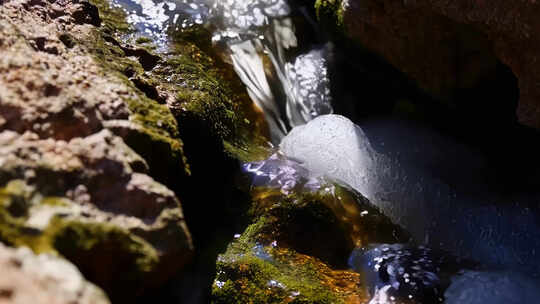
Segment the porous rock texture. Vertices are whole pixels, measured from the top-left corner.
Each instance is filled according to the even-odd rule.
[[[63,304],[73,303],[90,304],[105,304],[110,303],[103,291],[92,284],[87,282],[75,266],[64,260],[48,254],[35,255],[27,248],[12,249],[0,244],[0,265],[2,272],[0,279],[0,303],[7,304],[39,303]]]
[[[451,99],[457,90],[469,88],[487,80],[495,74],[498,60],[509,67],[519,82],[519,102],[517,116],[521,124],[540,129],[540,83],[539,79],[540,63],[538,57],[540,47],[540,4],[533,0],[506,1],[464,0],[451,1],[429,0],[400,1],[396,0],[317,0],[316,6],[320,18],[341,26],[348,37],[358,42],[369,50],[379,55],[415,82],[425,91],[439,99]],[[493,84],[491,89],[496,89],[497,84]]]
[[[103,288],[113,300],[127,301],[166,280],[184,266],[193,254],[193,246],[179,200],[174,192],[154,179],[166,180],[149,160],[143,157],[161,155],[162,165],[182,175],[189,171],[183,153],[176,120],[166,106],[158,102],[159,96],[151,96],[140,90],[135,82],[105,66],[107,61],[144,71],[151,55],[143,50],[130,52],[110,35],[106,36],[98,7],[85,0],[8,0],[0,3],[0,241],[12,246],[27,246],[38,253],[44,252],[65,257],[78,267],[87,279]]]

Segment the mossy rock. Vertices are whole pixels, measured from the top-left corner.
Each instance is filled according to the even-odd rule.
[[[157,250],[145,240],[129,231],[111,223],[93,218],[77,215],[75,203],[66,198],[56,197],[43,197],[30,186],[19,180],[15,180],[0,188],[0,240],[4,243],[15,247],[26,246],[33,250],[36,254],[47,253],[64,257],[73,263],[84,273],[86,278],[102,287],[113,300],[124,299],[129,295],[135,296],[140,293],[151,278],[151,274],[158,268],[159,258]],[[49,217],[42,221],[40,217]],[[47,210],[38,214],[37,210],[41,211]],[[35,222],[44,222],[39,225]]]
[[[348,255],[354,248],[365,246],[372,243],[392,243],[407,242],[411,237],[399,226],[394,224],[364,197],[352,190],[338,185],[329,183],[327,187],[315,192],[304,191],[300,193],[296,191],[286,195],[277,189],[266,188],[262,187],[253,189],[253,204],[250,212],[252,217],[266,216],[272,222],[266,235],[302,253],[317,257],[325,262],[337,267],[346,267]]]
[[[362,279],[360,275],[346,270],[348,257],[354,248],[372,243],[388,243],[405,242],[409,240],[409,235],[398,226],[394,224],[365,198],[352,190],[330,182],[318,191],[295,191],[285,194],[278,189],[260,187],[253,190],[253,202],[249,214],[254,222],[228,248],[225,254],[219,256],[217,263],[218,271],[213,286],[214,303],[363,303],[368,301],[367,292],[362,286]]]
[[[100,66],[104,75],[114,75],[116,79],[129,87],[131,92],[123,98],[131,113],[129,120],[139,126],[130,130],[130,140],[126,142],[149,162],[151,169],[153,169],[152,159],[169,160],[167,163],[177,168],[176,171],[183,171],[189,175],[189,166],[183,151],[183,143],[180,137],[178,122],[169,108],[163,101],[157,89],[161,84],[161,79],[154,77],[150,71],[160,62],[164,60],[161,56],[154,52],[152,44],[143,37],[131,35],[134,31],[126,21],[126,15],[121,9],[111,7],[107,0],[92,0],[91,2],[98,7],[103,26],[94,29],[92,35],[87,39],[78,41],[78,44],[84,46]],[[160,179],[160,175],[165,176],[169,173],[158,172],[156,177]],[[144,145],[132,140],[143,138]],[[134,137],[133,133],[141,133]]]
[[[243,85],[234,73],[232,67],[225,64],[211,48],[210,36],[207,30],[197,28],[186,31],[169,33],[173,41],[168,45],[167,52],[155,52],[156,46],[149,38],[137,35],[126,21],[126,17],[121,9],[110,7],[107,0],[91,0],[99,9],[102,26],[96,30],[93,41],[79,41],[90,49],[107,74],[113,73],[132,88],[140,98],[125,100],[132,112],[130,119],[144,127],[143,132],[158,142],[165,142],[171,146],[179,165],[183,165],[189,174],[189,168],[183,152],[183,144],[180,138],[185,136],[183,129],[190,129],[184,124],[190,124],[194,120],[204,122],[211,133],[224,143],[224,148],[232,157],[252,160],[262,158],[269,153],[264,149],[260,149],[266,144],[267,127],[262,114],[256,110]],[[138,148],[137,152],[147,159],[148,149]]]
[[[267,244],[256,241],[265,233],[272,221],[265,217],[261,217],[257,222],[248,227],[242,235],[229,246],[225,254],[219,256],[217,263],[217,275],[212,287],[212,303],[219,303],[338,303],[359,302],[367,299],[365,291],[360,288],[360,276],[354,272],[337,270],[333,270],[320,260],[297,252],[285,247],[281,247],[279,242],[274,242]]]

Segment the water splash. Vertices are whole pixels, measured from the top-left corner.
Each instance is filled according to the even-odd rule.
[[[385,303],[381,299],[402,299],[418,301],[420,303],[439,303],[443,301],[443,283],[440,277],[442,268],[450,268],[458,263],[448,256],[440,252],[436,252],[426,246],[414,247],[402,244],[384,244],[366,248],[361,248],[354,250],[349,259],[351,268],[364,274],[366,282],[373,293],[373,300],[369,303]]]
[[[287,81],[290,88],[287,105],[287,116],[292,127],[305,124],[318,116],[325,114],[331,114],[333,110],[330,102],[331,98],[330,82],[328,72],[326,55],[327,49],[315,49],[306,54],[301,55],[297,57],[294,63],[287,63],[285,66]]]
[[[292,11],[287,2],[282,0],[237,1],[231,0],[214,7],[216,13],[221,11],[222,17],[221,28],[214,36],[213,40],[217,43],[224,43],[228,46],[235,70],[245,84],[252,99],[264,112],[270,127],[273,142],[278,143],[291,127],[297,126],[305,123],[318,115],[332,113],[331,99],[326,57],[327,49],[313,50],[296,58],[287,58],[286,51],[297,46],[297,40],[292,20],[289,16]],[[272,64],[265,64],[265,60]]]
[[[279,189],[284,195],[288,195],[294,192],[298,193],[307,192],[315,193],[322,190],[329,194],[335,192],[335,186],[330,182],[320,175],[315,174],[303,167],[301,163],[295,161],[287,158],[280,153],[275,153],[267,159],[263,161],[247,163],[243,165],[245,171],[252,176],[252,186]]]

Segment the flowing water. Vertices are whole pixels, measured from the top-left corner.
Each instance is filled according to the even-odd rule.
[[[220,48],[244,84],[254,103],[263,111],[271,132],[271,139],[282,151],[263,162],[244,165],[247,172],[256,172],[254,184],[280,188],[285,193],[296,187],[311,191],[329,184],[326,178],[348,185],[367,197],[389,217],[412,233],[414,245],[394,245],[374,244],[372,248],[360,248],[351,254],[350,266],[372,278],[373,303],[393,303],[393,296],[424,298],[427,303],[445,301],[449,303],[532,303],[538,300],[540,286],[534,277],[540,277],[540,213],[538,209],[539,190],[530,189],[509,193],[503,192],[504,183],[492,183],[493,170],[484,153],[440,133],[428,125],[388,118],[360,122],[356,125],[345,117],[332,115],[332,96],[329,72],[333,48],[329,43],[313,42],[309,45],[301,45],[292,15],[302,16],[304,24],[314,23],[303,9],[284,0],[184,0],[180,1],[136,0],[115,0],[128,14],[128,19],[140,32],[166,45],[166,32],[173,27],[179,30],[195,26],[204,26],[213,30],[213,43]],[[450,256],[479,263],[482,270],[468,270],[455,277],[447,277],[442,269],[456,263],[448,261]],[[437,288],[440,280],[446,280],[450,286],[445,293]]]
[[[314,46],[308,52],[292,55],[286,54],[298,46],[293,22],[290,17],[292,9],[285,0],[260,0],[256,1],[234,0],[221,1],[212,0],[155,1],[151,0],[114,0],[117,5],[123,8],[128,14],[128,21],[141,32],[162,44],[166,44],[166,32],[172,28],[186,28],[196,25],[206,26],[214,29],[213,42],[225,49],[225,53],[239,77],[244,83],[252,100],[264,113],[270,130],[273,143],[278,144],[283,136],[293,127],[304,124],[319,115],[332,113],[330,86],[327,65],[329,46],[322,45]]]

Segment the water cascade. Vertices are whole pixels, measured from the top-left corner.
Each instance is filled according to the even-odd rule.
[[[223,49],[225,60],[231,63],[238,76],[244,83],[252,100],[263,112],[269,127],[273,143],[278,144],[283,136],[293,127],[301,125],[320,115],[332,113],[330,86],[327,63],[330,50],[330,45],[315,45],[305,53],[299,53],[295,49],[298,45],[293,22],[290,16],[293,10],[285,0],[261,0],[255,1],[233,0],[228,1],[206,0],[161,1],[143,0],[116,0],[119,6],[123,7],[128,14],[128,20],[141,32],[165,45],[166,33],[171,27],[187,28],[198,24],[214,28],[213,43]],[[293,56],[287,53],[297,53]]]
[[[292,19],[290,18],[291,8],[285,0],[270,0],[248,1],[237,0],[223,2],[217,1],[211,10],[219,21],[218,29],[213,38],[213,42],[226,44],[235,70],[246,86],[252,99],[263,111],[271,131],[272,141],[276,143],[293,127],[304,124],[319,115],[332,113],[331,100],[327,68],[327,50],[322,47],[289,59],[286,52],[297,47],[297,40]],[[269,75],[276,75],[277,81],[271,80]]]

